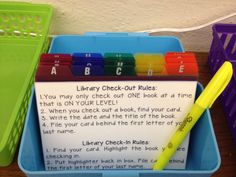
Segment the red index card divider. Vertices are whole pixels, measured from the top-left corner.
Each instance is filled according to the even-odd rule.
[[[68,65],[70,66],[72,62],[72,56],[69,54],[42,54],[40,58],[40,65],[54,65],[52,64],[59,65]]]
[[[42,54],[40,60],[40,61],[36,74],[36,82],[37,80],[50,81],[54,81],[69,80],[73,80],[74,76],[72,73],[71,68],[72,60],[72,56],[68,54]]]
[[[195,56],[193,53],[187,53],[189,52],[184,53],[170,52],[166,54],[165,59],[166,65],[166,69],[167,75],[190,75],[198,77],[198,67]]]

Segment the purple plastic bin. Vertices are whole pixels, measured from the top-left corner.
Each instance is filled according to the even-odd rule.
[[[233,66],[234,72],[233,76],[228,86],[222,94],[221,96],[221,100],[223,105],[225,114],[231,130],[232,132],[235,144],[236,144],[236,24],[216,24],[212,26],[213,32],[213,39],[210,50],[209,55],[208,61],[212,74],[214,74],[223,63],[225,61],[229,61],[231,62]]]

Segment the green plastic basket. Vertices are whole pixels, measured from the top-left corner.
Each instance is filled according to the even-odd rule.
[[[48,33],[49,27],[52,17],[53,10],[51,6],[42,4],[37,4],[13,2],[0,2],[0,166],[8,166],[12,161],[21,135],[28,106],[28,102],[31,94],[31,88],[34,81],[34,75],[40,54],[46,50],[48,46]]]

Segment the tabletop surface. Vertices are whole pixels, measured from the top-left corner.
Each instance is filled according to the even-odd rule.
[[[210,111],[211,113],[213,124],[221,156],[221,166],[219,170],[215,173],[214,172],[213,177],[221,177],[225,176],[230,177],[236,177],[236,146],[233,142],[232,136],[229,129],[228,124],[225,118],[223,110],[221,104],[219,100],[217,100],[212,107]],[[199,67],[199,81],[204,87],[208,83],[211,78],[207,61],[208,54],[206,53],[195,53],[196,55]],[[0,167],[0,177],[25,177],[24,173],[20,171],[20,170],[17,163],[17,154],[16,152],[16,156],[13,162],[10,166],[6,167]]]

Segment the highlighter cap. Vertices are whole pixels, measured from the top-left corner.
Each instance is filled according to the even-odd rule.
[[[232,65],[230,62],[227,61],[223,63],[223,64],[218,70],[213,77],[206,87],[202,93],[198,98],[196,101],[197,104],[203,108],[210,108],[219,95],[221,94],[231,80],[233,74],[233,70]]]

